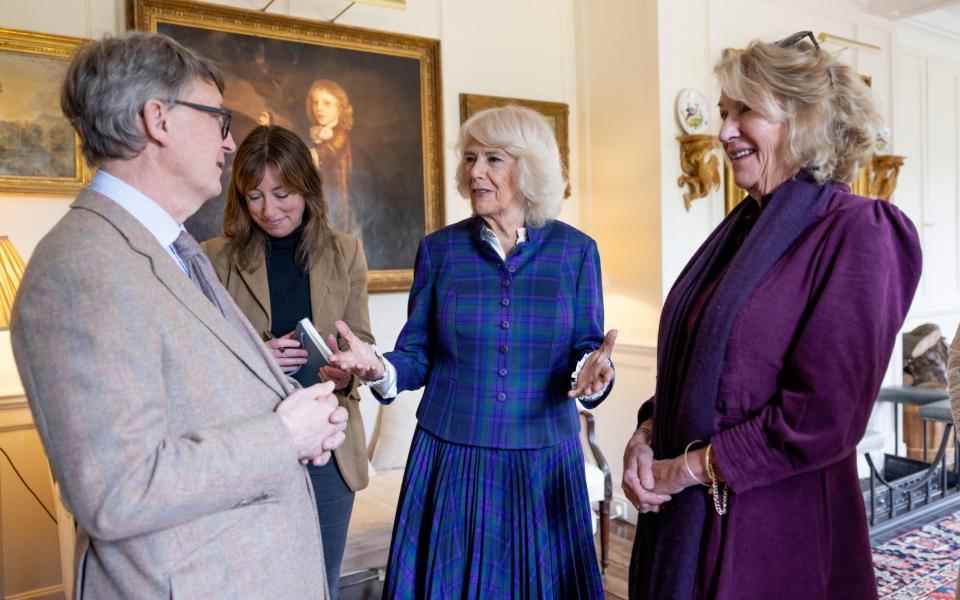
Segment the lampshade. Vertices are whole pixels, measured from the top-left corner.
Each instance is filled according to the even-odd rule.
[[[7,236],[0,236],[0,330],[5,330],[9,328],[12,307],[18,286],[22,278],[24,267],[23,261]]]

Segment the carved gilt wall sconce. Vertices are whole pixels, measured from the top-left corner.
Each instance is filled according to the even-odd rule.
[[[895,190],[900,169],[904,163],[906,157],[894,155],[875,155],[872,160],[871,168],[869,174],[869,196],[889,200]]]
[[[695,200],[706,196],[720,185],[720,158],[714,151],[719,149],[719,141],[715,136],[698,134],[696,135],[682,135],[677,138],[680,145],[680,160],[682,173],[677,182],[678,186],[687,188],[683,195],[686,209],[689,210]]]

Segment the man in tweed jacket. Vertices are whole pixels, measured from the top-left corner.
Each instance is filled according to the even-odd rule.
[[[76,53],[63,86],[63,110],[82,138],[84,155],[101,170],[32,254],[14,310],[12,330],[15,355],[34,417],[57,480],[79,526],[76,598],[208,600],[214,598],[326,599],[322,546],[311,485],[302,462],[323,463],[342,440],[346,417],[326,383],[296,392],[232,302],[219,309],[188,275],[187,264],[206,257],[187,258],[181,223],[210,197],[219,194],[224,156],[235,148],[222,102],[223,80],[212,65],[163,35],[138,33],[87,44]]]

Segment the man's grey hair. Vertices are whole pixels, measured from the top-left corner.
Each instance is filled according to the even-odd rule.
[[[104,160],[133,158],[142,152],[147,142],[141,116],[144,105],[152,99],[168,102],[177,98],[194,82],[202,81],[215,85],[222,93],[224,89],[223,76],[212,62],[199,56],[168,36],[157,33],[130,32],[119,36],[108,36],[81,46],[75,54],[68,69],[61,91],[61,109],[81,138],[83,154],[90,165],[98,167]]]

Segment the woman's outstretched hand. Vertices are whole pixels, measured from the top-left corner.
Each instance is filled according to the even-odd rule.
[[[321,381],[329,381],[333,382],[335,386],[335,390],[340,391],[347,389],[352,381],[352,374],[345,371],[329,365],[320,368],[318,373]]]
[[[570,398],[575,398],[594,395],[602,391],[614,378],[614,370],[611,359],[618,332],[615,328],[607,332],[601,345],[596,351],[592,352],[582,367],[580,371],[575,385],[568,394]]]
[[[335,325],[342,338],[346,343],[347,348],[343,350],[339,349],[335,336],[329,336],[328,344],[334,352],[329,362],[335,367],[356,376],[365,381],[375,381],[383,378],[385,371],[385,366],[383,362],[374,350],[372,346],[362,341],[356,336],[345,322],[338,320]]]

